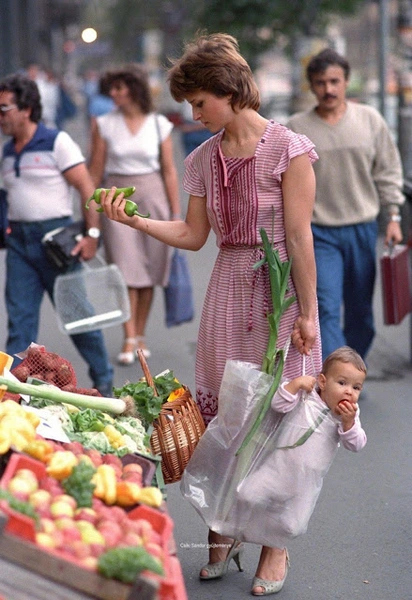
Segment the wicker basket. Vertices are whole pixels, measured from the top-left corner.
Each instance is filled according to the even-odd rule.
[[[192,397],[189,389],[184,385],[186,392],[176,400],[163,404],[159,417],[153,422],[153,431],[151,437],[151,446],[153,454],[160,454],[162,459],[162,473],[165,484],[177,482],[181,479],[184,470],[191,457],[196,446],[205,430],[205,425],[198,407]],[[142,352],[140,349],[138,355],[147,383],[155,389],[153,380]]]

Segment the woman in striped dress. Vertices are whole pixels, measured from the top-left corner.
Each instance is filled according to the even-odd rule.
[[[259,231],[263,227],[273,240],[282,260],[293,259],[289,293],[298,297],[282,318],[278,346],[282,348],[291,335],[292,339],[284,370],[284,377],[292,378],[302,373],[302,354],[312,354],[315,369],[320,372],[321,358],[316,296],[316,278],[313,243],[310,225],[315,193],[315,179],[311,164],[317,157],[312,143],[305,137],[259,115],[260,97],[250,69],[241,56],[235,39],[225,34],[212,34],[199,37],[187,46],[182,57],[175,62],[169,72],[170,91],[175,100],[190,102],[194,120],[201,121],[214,135],[188,156],[185,162],[184,188],[190,195],[185,221],[164,222],[125,216],[122,194],[113,201],[113,190],[102,203],[107,217],[136,228],[172,246],[197,251],[205,244],[211,229],[215,233],[219,252],[210,280],[202,313],[197,347],[196,368],[197,400],[207,423],[217,412],[219,390],[226,360],[240,360],[260,364],[267,346],[269,331],[266,315],[270,310],[270,286],[265,267],[256,271],[251,268],[263,255]],[[263,547],[252,588],[252,595],[276,594],[282,587],[287,573],[287,549]],[[242,548],[236,545],[227,552],[231,541],[211,531],[209,535],[210,561],[200,572],[201,580],[224,576],[232,557],[238,565]]]

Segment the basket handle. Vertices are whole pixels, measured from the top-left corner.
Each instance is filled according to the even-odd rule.
[[[155,386],[153,378],[150,371],[145,357],[142,349],[138,348],[137,353],[147,384],[153,389],[155,396],[159,396]]]

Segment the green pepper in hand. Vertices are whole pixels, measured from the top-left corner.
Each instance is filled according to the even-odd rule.
[[[148,218],[151,214],[149,213],[145,215],[139,212],[137,204],[130,200],[126,200],[125,212],[128,216],[132,216],[136,215],[144,218]],[[104,190],[104,192],[109,193],[111,189],[99,188],[94,191],[92,196],[87,200],[85,207],[87,209],[89,209],[89,204],[93,199],[97,204],[101,204],[101,194]],[[134,187],[121,188],[117,188],[114,195],[113,199],[117,198],[120,193],[124,194],[125,198],[129,197],[135,192],[136,188]],[[95,210],[98,212],[103,212],[103,208],[101,206]]]

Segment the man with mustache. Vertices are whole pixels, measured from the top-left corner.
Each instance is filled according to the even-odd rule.
[[[364,359],[371,345],[375,334],[372,302],[375,279],[378,228],[377,217],[382,207],[387,217],[385,244],[398,243],[402,240],[400,208],[405,199],[402,192],[403,177],[400,156],[385,120],[373,107],[346,100],[346,93],[349,81],[350,67],[348,61],[328,47],[310,59],[305,72],[312,92],[316,97],[317,105],[309,110],[293,115],[287,124],[293,131],[304,134],[315,143],[319,159],[314,165],[317,189],[312,222],[317,272],[317,287],[323,359],[340,346],[347,345],[354,348]]]

